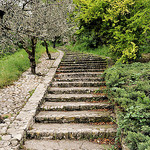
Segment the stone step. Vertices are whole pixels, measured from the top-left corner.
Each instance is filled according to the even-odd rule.
[[[62,77],[68,78],[69,77],[76,78],[89,77],[89,78],[92,77],[99,77],[104,73],[102,72],[83,72],[69,73],[59,73],[57,72],[55,76],[55,77],[64,78]]]
[[[43,111],[61,111],[59,110],[64,111],[62,110],[69,111],[73,111],[77,110],[75,111],[88,110],[103,109],[111,109],[114,107],[107,102],[108,103],[104,102],[106,103],[103,102],[99,103],[81,102],[46,102],[41,106],[40,110]]]
[[[51,83],[51,86],[54,87],[97,87],[104,86],[107,84],[103,81],[99,82],[84,82],[80,81],[82,82],[55,82]]]
[[[101,111],[94,110],[84,111],[42,111],[35,117],[35,121],[38,123],[88,123],[105,122],[112,122],[112,118],[114,118],[114,114],[110,111],[106,111],[102,109]]]
[[[83,62],[89,61],[87,62],[92,61],[105,61],[101,58],[94,57],[96,58],[92,57],[91,58],[89,57],[83,57],[79,58],[75,57],[76,58],[67,57],[69,58],[65,58],[61,61],[64,62],[81,62],[85,61]]]
[[[76,140],[85,139],[104,138],[110,138],[108,139],[115,138],[117,130],[116,129],[116,125],[99,125],[81,124],[76,124],[72,123],[68,124],[67,123],[61,124],[47,124],[35,123],[30,131],[29,129],[27,133],[27,138],[30,139],[44,139],[55,140],[60,139],[58,140],[65,139],[71,139],[69,140],[78,139]]]
[[[103,94],[93,95],[95,94],[56,94],[58,95],[52,94],[47,94],[45,98],[46,101],[56,102],[54,101],[60,102],[64,102],[69,101],[67,102],[74,101],[81,101],[79,102],[84,101],[94,101],[107,100],[107,97]]]
[[[79,57],[81,55],[82,56],[83,55],[88,56],[86,55],[91,56],[95,56],[95,55],[83,53],[84,52],[71,52],[67,51],[69,52],[65,53],[65,56],[68,56],[66,57],[71,56],[78,56],[76,55],[77,53]]]
[[[73,63],[65,63],[61,62],[59,66],[107,66],[107,63],[105,62],[97,62],[91,63],[93,62],[85,63],[86,62],[77,63],[71,62]]]
[[[62,63],[60,63],[59,68],[61,66],[65,67],[70,66],[68,67],[79,66],[85,66],[85,64],[74,64],[76,63],[68,64],[64,63],[66,64]],[[86,65],[87,65],[87,64],[86,63]]]
[[[84,82],[93,82],[98,81],[96,82],[104,81],[104,78],[100,77],[90,77],[92,78],[82,77],[83,78],[80,77],[76,78],[78,77],[74,78],[70,78],[72,77],[66,78],[61,78],[57,77],[52,80],[58,82],[58,81],[61,82],[81,82],[79,81]]]
[[[58,66],[60,67],[56,70],[73,70],[78,69],[76,70],[81,69],[106,69],[106,65],[93,66],[87,65],[88,66],[85,65],[83,66]]]
[[[92,67],[90,68],[95,67],[105,67],[108,65],[103,63],[102,64],[96,63],[92,63],[94,64],[90,63],[88,64],[60,64],[59,67],[65,67],[63,68],[74,67]]]
[[[65,88],[53,87],[49,87],[48,89],[48,93],[51,94],[88,94],[97,93],[101,93],[107,88],[105,86],[100,88],[96,87],[69,87]]]
[[[96,63],[102,64],[102,63],[106,64],[106,62],[102,60],[81,60],[75,61],[71,60],[73,61],[61,61],[61,65],[64,64],[92,64],[90,63],[95,64],[95,63],[98,64]]]
[[[104,69],[75,69],[67,70],[57,69],[57,71],[55,72],[60,73],[66,73],[79,72],[104,72],[106,70]]]
[[[27,149],[42,150],[106,150],[110,149],[112,145],[106,144],[102,144],[94,143],[89,141],[83,140],[77,141],[79,140],[29,140],[25,141],[25,143],[24,147]]]
[[[92,55],[82,54],[74,54],[72,55],[67,55],[67,57],[63,57],[63,59],[67,59],[74,58],[81,59],[81,60],[85,58],[90,59],[98,59],[105,60],[100,57]]]

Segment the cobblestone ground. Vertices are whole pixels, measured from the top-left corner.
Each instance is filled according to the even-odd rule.
[[[29,68],[27,71],[22,74],[18,81],[14,82],[14,84],[9,86],[2,89],[0,89],[0,117],[1,115],[4,119],[4,123],[0,123],[0,134],[4,134],[9,125],[15,118],[22,108],[26,103],[38,85],[43,81],[44,77],[44,76],[31,75],[30,70]],[[46,74],[49,70],[54,61],[55,60],[48,60],[46,54],[43,54],[39,61],[41,62],[37,65],[37,73],[41,73],[42,75]],[[58,54],[59,55],[58,51],[57,53],[52,53],[52,58],[57,58]]]

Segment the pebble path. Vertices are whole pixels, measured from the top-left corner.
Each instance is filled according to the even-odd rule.
[[[3,123],[0,123],[0,135],[5,133],[7,129],[10,124],[15,118],[21,110],[31,96],[34,91],[39,84],[43,81],[44,77],[45,76],[43,76],[32,75],[29,68],[28,70],[24,72],[20,78],[11,85],[3,88],[4,89],[0,89],[0,117],[1,115],[4,120],[3,119]],[[43,54],[39,61],[40,63],[38,64],[36,69],[38,73],[40,73],[43,75],[47,73],[51,67],[54,61],[55,60],[48,60],[46,54]],[[57,51],[56,53],[52,53],[52,58],[57,58],[59,54]]]

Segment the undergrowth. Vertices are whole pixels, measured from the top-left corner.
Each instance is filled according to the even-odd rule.
[[[120,106],[121,111],[120,111],[118,117],[119,115],[118,122],[119,128],[121,128],[123,132],[123,134],[126,138],[126,142],[131,150],[149,150],[150,148],[150,94],[150,62],[146,63],[142,63],[124,64],[117,64],[111,68],[107,69],[103,75],[105,77],[107,88],[108,98],[109,96],[110,101]]]
[[[30,67],[30,63],[28,58],[28,54],[23,49],[19,49],[18,51],[11,55],[7,55],[1,58],[0,59],[0,88],[11,84],[20,77],[20,75]],[[38,62],[38,60],[42,54],[46,51],[44,46],[43,48],[39,41],[36,48],[36,62]],[[56,50],[50,47],[49,46],[49,51],[51,52],[55,52]]]

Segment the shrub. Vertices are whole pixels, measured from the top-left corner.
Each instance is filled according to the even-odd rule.
[[[144,63],[122,64],[117,64],[111,68],[107,69],[103,75],[105,78],[107,87],[107,91],[109,99],[113,102],[122,107],[122,111],[119,112],[119,123],[118,121],[119,128],[121,128],[125,136],[126,135],[127,135],[126,140],[132,150],[135,150],[148,149],[150,145],[149,146],[150,132],[150,99],[150,74],[149,70],[150,62],[148,63]]]

